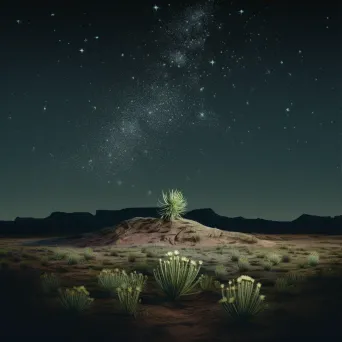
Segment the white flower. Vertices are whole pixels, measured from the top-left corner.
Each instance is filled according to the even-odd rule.
[[[174,253],[175,255],[179,255],[179,251],[177,250],[175,250]]]

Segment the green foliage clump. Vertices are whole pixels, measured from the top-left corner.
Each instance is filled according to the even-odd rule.
[[[201,275],[199,279],[199,284],[202,291],[212,291],[215,287],[214,282],[215,280],[213,276],[205,275]]]
[[[263,269],[267,271],[271,271],[272,269],[272,263],[269,261],[265,261],[263,264]]]
[[[75,265],[79,263],[82,259],[78,254],[74,253],[71,253],[67,255],[67,261],[68,265]]]
[[[267,257],[267,260],[271,262],[274,265],[278,265],[281,261],[281,256],[277,255],[279,254],[274,253],[270,253]]]
[[[319,262],[319,254],[317,252],[313,252],[309,254],[307,259],[309,267],[310,266],[317,266]]]
[[[240,253],[239,250],[235,249],[233,249],[230,251],[231,255],[231,260],[234,261],[239,261],[240,257]]]
[[[81,287],[76,287],[64,289],[58,289],[59,299],[61,304],[68,312],[73,313],[79,313],[89,308],[92,303],[94,299],[90,297],[89,293],[84,286],[79,286]]]
[[[177,251],[167,253],[168,260],[159,259],[159,264],[157,268],[153,270],[154,276],[157,283],[170,300],[175,300],[184,295],[189,295],[196,285],[199,283],[200,279],[196,279],[200,270],[203,261],[196,261],[180,256],[178,251]]]
[[[53,259],[56,260],[61,260],[65,259],[65,258],[67,255],[67,253],[59,248],[58,246],[53,252],[54,253],[53,255]]]
[[[117,268],[113,270],[109,269],[103,269],[98,276],[98,282],[100,286],[111,293],[115,293],[119,287],[122,288],[125,286],[134,288],[138,287],[143,290],[147,280],[147,277],[142,274],[135,271],[128,274],[123,270]]]
[[[124,312],[135,317],[137,314],[138,305],[140,302],[139,296],[142,290],[140,286],[134,286],[136,287],[128,286],[124,283],[121,287],[117,288],[117,292],[120,304],[121,307]]]
[[[88,248],[90,247],[86,248],[85,249],[83,255],[85,260],[90,260],[95,259],[95,256],[93,252],[92,248]]]
[[[166,221],[171,221],[180,218],[186,211],[187,202],[183,195],[180,191],[176,189],[177,190],[172,190],[167,193],[162,192],[163,200],[163,202],[159,201],[159,215],[160,213],[162,219]]]
[[[260,294],[261,283],[255,284],[255,280],[249,276],[243,275],[235,280],[229,281],[228,286],[225,288],[224,284],[221,284],[221,291],[222,297],[219,302],[232,320],[239,321],[248,321],[265,309],[265,304],[264,302],[265,296]]]
[[[220,265],[216,265],[215,268],[215,273],[216,277],[221,278],[227,275],[227,271],[225,266],[221,264]]]
[[[59,289],[60,285],[60,280],[58,276],[57,276],[53,273],[44,273],[40,276],[41,282],[41,284],[42,288],[45,293],[50,294],[55,292]]]
[[[237,264],[238,266],[239,271],[243,272],[246,271],[250,270],[251,266],[247,258],[240,258]]]

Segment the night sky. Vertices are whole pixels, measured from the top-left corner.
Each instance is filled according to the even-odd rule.
[[[94,213],[96,209],[114,209],[156,206],[163,190],[176,188],[182,191],[192,209],[209,207],[223,216],[291,220],[304,213],[316,215],[342,215],[342,177],[341,10],[330,1],[309,2],[272,0],[226,1],[85,1],[48,1],[45,5],[34,1],[1,1],[0,58],[0,159],[0,219],[11,220],[18,216],[45,217],[54,211],[82,211]]]

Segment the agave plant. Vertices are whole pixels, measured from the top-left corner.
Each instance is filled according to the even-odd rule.
[[[171,221],[180,218],[186,211],[187,202],[182,193],[176,189],[177,190],[172,190],[167,193],[162,192],[163,200],[164,201],[159,201],[159,208],[160,206],[159,215],[160,213],[162,219],[166,221]]]

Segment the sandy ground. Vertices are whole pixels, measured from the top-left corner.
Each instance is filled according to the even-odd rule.
[[[342,340],[342,314],[340,308],[342,301],[342,236],[251,235],[217,231],[186,220],[172,226],[162,225],[156,221],[137,219],[128,223],[123,223],[118,231],[107,229],[98,234],[91,234],[73,239],[44,238],[40,237],[20,239],[0,238],[0,305],[1,309],[0,338],[4,341],[16,341],[24,337],[39,340],[89,341],[93,339],[104,341],[174,341],[181,342],[228,341],[232,342],[301,340],[321,341],[328,338],[332,341]],[[262,283],[262,294],[266,295],[268,309],[255,318],[248,328],[234,325],[226,316],[218,302],[221,297],[220,291],[214,288],[210,291],[183,297],[176,303],[167,300],[154,280],[153,270],[166,252],[177,249],[182,255],[204,262],[200,273],[211,275],[220,282],[224,283],[245,273]],[[97,283],[97,276],[102,269],[119,267],[129,271],[136,270],[148,276],[147,287],[141,294],[139,314],[136,319],[124,315],[120,309],[118,299],[105,292]],[[39,275],[43,272],[52,272],[59,276],[63,287],[84,285],[95,300],[91,308],[79,317],[69,317],[62,309],[56,295],[48,296],[42,293]],[[278,279],[290,273],[300,274],[304,280],[287,291],[281,291],[275,284]],[[232,251],[240,251],[240,258],[248,258],[249,270],[240,271],[237,262],[231,260]],[[283,261],[268,270],[263,269],[270,252],[283,257]],[[320,258],[317,266],[308,266],[308,256],[313,252],[317,252]],[[93,258],[85,260],[85,247],[93,248]],[[68,264],[69,255],[77,256],[75,265]],[[58,260],[55,255],[65,253],[65,257]]]

